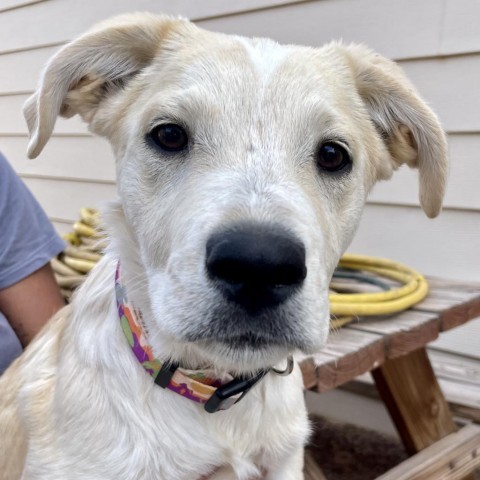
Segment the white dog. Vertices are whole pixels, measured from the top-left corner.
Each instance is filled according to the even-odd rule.
[[[378,179],[387,179],[402,163],[420,169],[420,203],[430,218],[439,213],[445,188],[447,166],[445,137],[438,121],[395,64],[363,47],[333,43],[321,48],[281,46],[272,41],[206,32],[186,20],[136,13],[101,24],[60,50],[47,65],[37,90],[24,109],[31,134],[28,156],[36,158],[50,137],[57,116],[80,115],[95,133],[108,138],[115,152],[120,200],[106,214],[111,246],[68,307],[58,314],[0,381],[0,476],[1,480],[130,479],[195,480],[208,478],[297,480],[303,478],[303,447],[309,432],[299,366],[291,372],[291,353],[316,353],[326,341],[329,322],[328,286],[333,270],[355,233],[367,194]]]

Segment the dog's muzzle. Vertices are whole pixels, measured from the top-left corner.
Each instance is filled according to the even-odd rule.
[[[281,226],[250,223],[243,223],[215,233],[208,239],[206,247],[206,268],[209,277],[225,298],[246,310],[250,315],[254,315],[267,308],[273,308],[284,302],[300,288],[307,274],[305,262],[305,245],[291,233]]]

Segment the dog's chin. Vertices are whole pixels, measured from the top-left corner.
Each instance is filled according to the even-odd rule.
[[[217,368],[228,371],[231,373],[240,375],[257,372],[263,369],[267,369],[284,363],[286,358],[294,349],[286,345],[276,344],[267,339],[252,334],[246,333],[246,334],[223,339],[222,341],[217,340],[219,339],[199,341],[195,344],[212,363]]]
[[[222,335],[218,337],[197,337],[193,343],[197,351],[201,352],[201,356],[217,368],[235,374],[242,374],[253,373],[274,367],[281,369],[285,367],[287,357],[292,354],[297,353],[309,354],[317,351],[322,347],[324,342],[313,342],[311,338],[307,340],[300,335],[295,338],[286,338],[279,335],[275,337],[253,331],[246,331],[240,332],[233,332],[229,335]]]

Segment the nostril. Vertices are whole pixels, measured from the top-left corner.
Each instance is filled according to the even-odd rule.
[[[266,225],[246,224],[215,234],[208,240],[206,248],[206,267],[209,275],[226,294],[228,298],[242,304],[255,302],[259,304],[277,304],[286,299],[305,279],[307,271],[305,264],[305,248],[302,242],[289,232],[277,226]]]

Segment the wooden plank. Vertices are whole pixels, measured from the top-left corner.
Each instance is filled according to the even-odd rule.
[[[306,378],[311,380],[315,374],[316,382],[305,383],[305,388],[311,389],[320,393],[328,391],[341,385],[355,377],[378,367],[384,360],[381,348],[373,345],[364,349],[361,353],[357,352],[351,353],[339,358],[322,354],[315,355],[315,360],[321,363],[315,367],[314,373],[307,370],[306,374]],[[302,362],[302,364],[302,371],[306,368]]]
[[[344,328],[331,333],[325,346],[322,350],[322,354],[330,355],[338,358],[348,354],[360,352],[364,348],[374,345],[380,342],[381,336],[367,332],[363,332]]]
[[[424,309],[440,311],[441,331],[445,331],[459,326],[480,315],[480,284],[471,283],[467,284],[456,284],[447,280],[435,279],[429,281],[431,288],[431,292],[427,298],[414,308],[420,310]]]
[[[466,284],[451,282],[447,280],[442,280],[438,279],[429,279],[430,288],[430,292],[427,298],[415,306],[415,310],[422,311],[435,311],[440,313],[440,331],[446,331],[459,326],[474,318],[480,316],[480,284],[470,283]]]
[[[441,331],[446,331],[464,324],[466,321],[480,316],[480,295],[479,297],[466,303],[455,306],[448,310],[441,313],[440,317],[441,325]]]
[[[429,289],[428,298],[437,299],[444,299],[450,302],[454,305],[459,302],[466,302],[472,300],[476,298],[480,295],[480,287],[476,291],[472,291],[456,288],[453,284],[446,288],[436,288],[433,284],[433,282],[429,282]],[[431,277],[426,276],[427,280]]]
[[[23,137],[0,138],[1,151],[21,176],[38,176],[50,178],[88,180],[94,182],[106,182],[111,183],[115,182],[115,160],[110,145],[105,139],[97,137],[79,137],[74,142],[71,138],[59,137],[53,137],[37,159],[31,160],[26,157],[26,150],[29,138]],[[89,188],[88,184],[84,184],[84,188]]]
[[[386,361],[383,365],[371,372],[380,394],[388,410],[408,453],[413,454],[420,451],[442,438],[456,431],[447,403],[441,391],[430,363],[425,349],[420,349],[407,355]]]
[[[386,358],[394,358],[411,352],[434,340],[438,337],[440,326],[439,315],[435,313],[416,312],[411,310],[388,317],[381,317],[365,318],[361,319],[359,323],[354,323],[345,328],[359,331],[375,333],[386,336]]]
[[[327,391],[359,375],[379,366],[385,360],[385,344],[382,336],[371,333],[342,329],[337,333],[332,335],[321,353],[305,360],[301,364],[305,387],[310,389],[314,388],[320,392]]]
[[[430,289],[429,295],[421,302],[413,308],[417,311],[439,312],[443,316],[449,317],[454,309],[468,307],[471,303],[475,304],[480,301],[480,285],[475,288],[469,289],[459,288],[448,282],[443,286],[438,286],[438,280],[434,280],[427,277],[429,283]],[[448,322],[442,326],[441,331],[443,331],[466,322],[476,316],[475,313],[469,313],[467,310],[462,316],[457,318],[457,322],[450,327]],[[434,283],[437,282],[437,287]]]
[[[480,466],[480,427],[475,425],[469,425],[456,432],[450,434],[444,438],[377,478],[377,480],[458,480],[465,478],[469,474],[473,472],[476,467]]]
[[[464,303],[466,300],[456,298],[440,297],[435,297],[427,297],[414,307],[416,311],[438,312],[439,313],[443,312],[452,308],[456,305]]]

